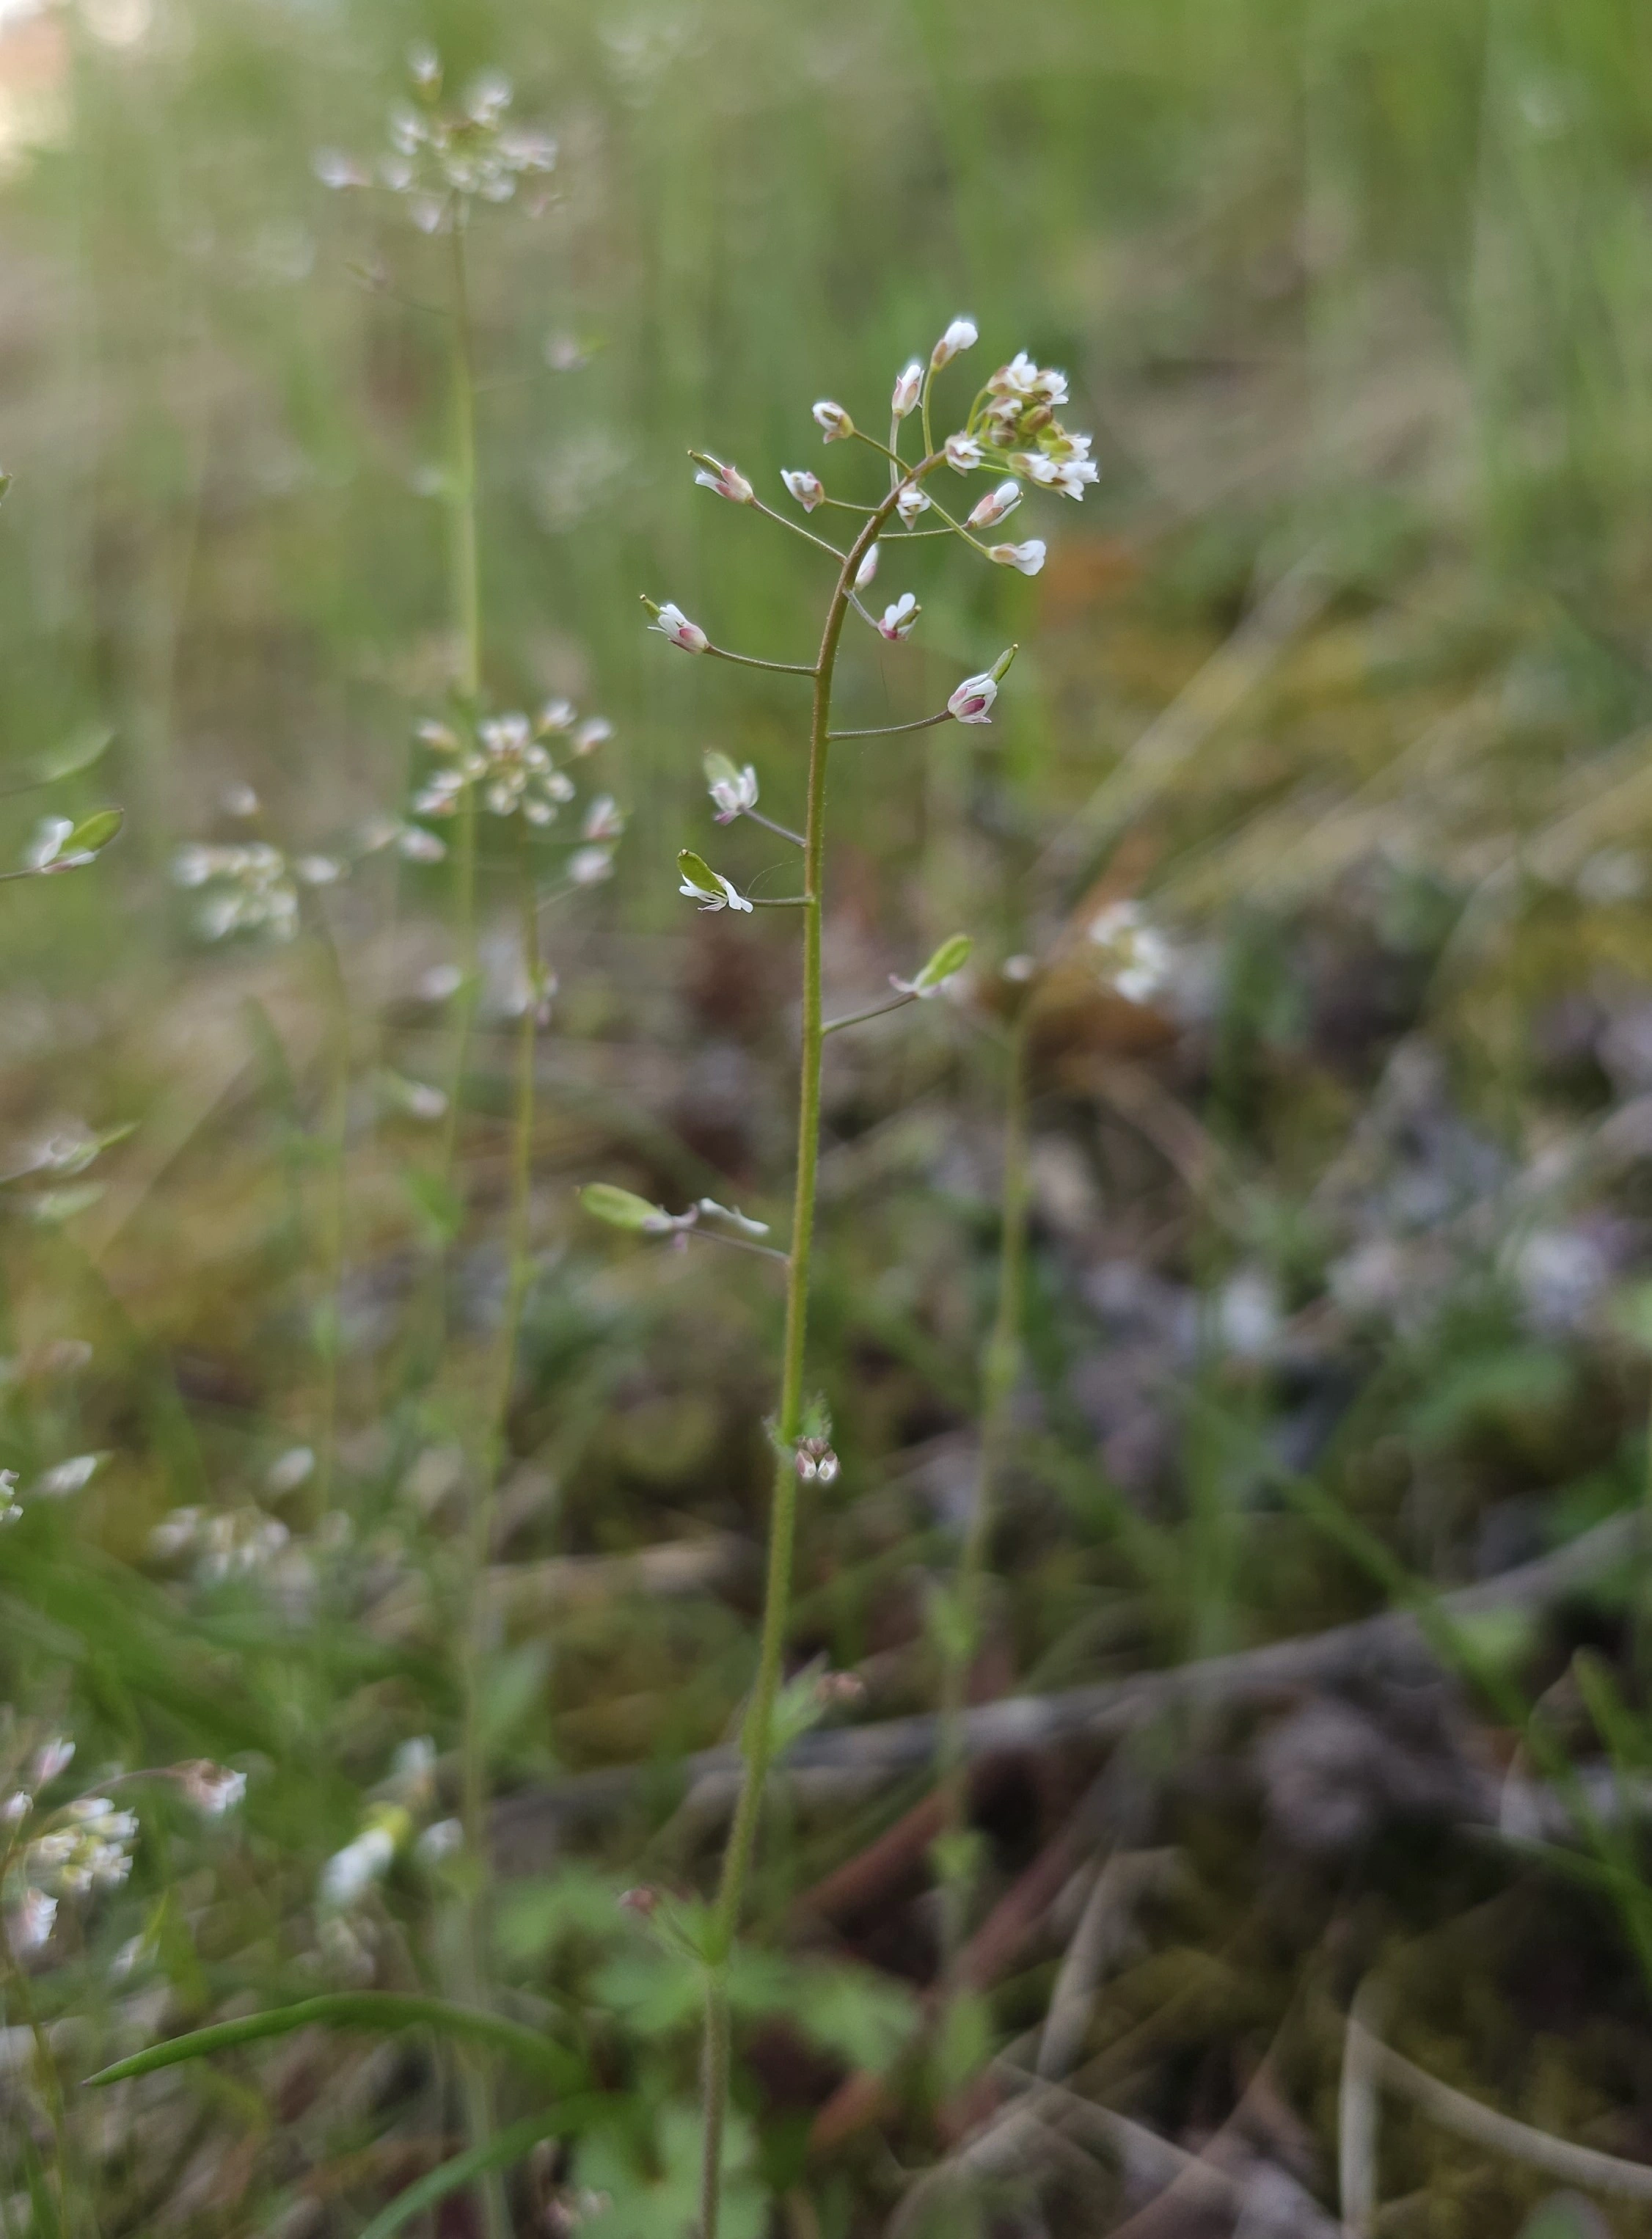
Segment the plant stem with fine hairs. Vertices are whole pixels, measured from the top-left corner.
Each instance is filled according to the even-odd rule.
[[[793,1226],[787,1262],[781,1391],[775,1429],[776,1457],[758,1668],[741,1730],[742,1780],[722,1864],[707,1959],[706,2024],[702,2067],[704,2114],[700,2239],[718,2239],[730,2052],[726,1976],[741,1915],[764,1789],[772,1758],[773,1711],[780,1678],[789,1609],[798,1488],[795,1452],[802,1430],[810,1272],[818,1172],[821,1063],[824,1043],[821,959],[826,782],[833,685],[838,653],[857,570],[896,503],[893,489],[866,522],[845,559],[827,609],[813,680],[804,847],[802,1036]],[[910,471],[913,480],[939,462],[932,457]]]

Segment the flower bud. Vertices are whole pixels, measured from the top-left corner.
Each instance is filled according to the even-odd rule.
[[[906,592],[896,601],[886,607],[877,626],[880,635],[892,642],[905,640],[914,626],[921,609],[912,593]]]
[[[892,399],[892,416],[898,421],[904,420],[915,407],[920,395],[924,376],[922,362],[915,359],[908,363],[897,378]]]
[[[688,653],[705,654],[709,642],[705,632],[687,618],[673,602],[658,606],[645,598],[643,602],[653,618],[647,627],[664,635],[674,645]]]
[[[961,724],[984,724],[991,721],[991,711],[998,693],[998,681],[991,673],[982,673],[965,679],[948,698],[947,711]]]
[[[713,750],[706,754],[704,763],[709,792],[717,811],[716,821],[720,823],[730,823],[757,804],[760,796],[757,773],[751,764],[739,769],[727,756]]]
[[[995,526],[1008,515],[1021,502],[1021,490],[1014,480],[1005,480],[979,501],[967,517],[965,526],[972,529],[985,529]]]
[[[902,485],[896,500],[896,511],[904,526],[910,528],[918,517],[932,505],[931,499],[917,482],[909,482]]]
[[[821,399],[812,407],[813,415],[820,429],[826,442],[846,439],[854,434],[853,422],[845,409],[834,402]]]
[[[752,484],[733,464],[719,461],[707,453],[691,452],[690,455],[699,469],[694,477],[697,485],[705,487],[735,503],[750,504],[755,495]]]
[[[931,358],[932,369],[939,371],[963,351],[973,346],[978,339],[978,329],[974,322],[967,316],[960,316],[952,321],[933,348]]]
[[[853,588],[858,591],[867,588],[876,576],[880,559],[880,552],[879,543],[874,541],[867,549],[859,563],[854,578]]]
[[[946,462],[960,474],[966,474],[983,464],[983,455],[979,441],[965,433],[959,432],[947,436],[943,447]]]
[[[990,547],[987,556],[998,564],[1012,567],[1027,576],[1037,575],[1044,566],[1046,549],[1045,542],[1040,539],[1029,539],[1018,544],[1002,543]]]
[[[790,495],[807,512],[811,512],[822,502],[826,494],[819,478],[809,469],[782,470],[781,478]]]

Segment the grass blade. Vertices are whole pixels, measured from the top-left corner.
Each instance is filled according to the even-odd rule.
[[[388,1993],[326,1993],[289,2005],[214,2024],[140,2051],[86,2079],[92,2085],[105,2085],[204,2056],[220,2050],[283,2035],[312,2024],[387,2033],[420,2026],[491,2048],[539,2074],[559,2089],[567,2089],[583,2074],[574,2055],[526,2027],[494,2015],[436,1998]]]

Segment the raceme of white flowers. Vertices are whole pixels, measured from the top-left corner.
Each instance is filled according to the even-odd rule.
[[[339,149],[317,150],[312,167],[322,185],[336,189],[381,188],[403,199],[413,223],[423,233],[435,233],[454,223],[473,201],[497,204],[514,201],[524,182],[544,180],[554,169],[557,149],[550,135],[507,122],[514,90],[503,74],[491,70],[477,76],[454,106],[441,104],[443,68],[433,50],[417,47],[408,58],[413,97],[391,110],[388,127],[389,149],[373,167]],[[544,204],[537,195],[527,205],[534,212]]]
[[[560,697],[547,701],[534,718],[514,711],[458,726],[433,721],[420,725],[418,736],[434,759],[434,767],[413,798],[414,814],[436,820],[455,814],[469,786],[489,813],[501,818],[521,814],[527,824],[542,830],[557,821],[561,811],[577,797],[575,781],[557,761],[554,741],[564,741],[569,761],[590,754],[612,735],[612,726],[602,717],[579,718],[572,702]],[[606,846],[621,835],[624,821],[612,796],[605,794],[591,801],[579,835],[588,845]],[[594,883],[609,867],[606,858],[600,867],[589,860],[574,874],[576,883]]]
[[[1056,415],[1069,395],[1065,375],[1020,352],[991,375],[971,405],[966,422],[935,445],[931,433],[934,378],[979,340],[975,322],[962,316],[950,322],[925,362],[914,356],[901,368],[892,386],[889,443],[861,433],[846,408],[831,398],[815,402],[811,414],[826,443],[860,442],[879,455],[895,517],[883,525],[892,551],[904,534],[953,534],[992,562],[1033,577],[1045,567],[1048,548],[1043,537],[988,544],[980,533],[997,527],[1024,502],[1024,483],[1078,500],[1098,478],[1090,435],[1068,430]],[[889,643],[902,642],[914,631],[923,612],[914,593],[904,590],[878,613],[860,603],[886,557],[882,536],[869,543],[856,564],[847,596],[855,611]],[[650,628],[681,651],[764,666],[788,667],[725,652],[677,603],[643,598]],[[697,855],[687,850],[679,855],[680,893],[706,912],[749,912],[753,904]],[[719,823],[756,812],[758,774],[718,755],[707,757],[707,779]],[[967,726],[989,723],[1012,648],[989,670],[964,679],[948,697],[943,714]],[[736,464],[704,451],[693,451],[694,481],[720,498],[786,520],[758,500],[753,482]],[[963,520],[956,519],[922,483],[942,463],[962,475],[984,471],[998,478]],[[786,493],[806,515],[833,507],[863,516],[874,510],[862,501],[837,497],[812,468],[786,468],[779,476]],[[922,429],[923,455],[914,460],[901,451],[902,435],[916,417]],[[798,532],[846,563],[847,555],[813,530]],[[916,524],[930,513],[939,516],[939,526]]]

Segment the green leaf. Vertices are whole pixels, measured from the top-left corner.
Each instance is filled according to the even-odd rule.
[[[54,748],[23,765],[17,774],[0,785],[0,797],[10,797],[58,781],[90,767],[100,759],[114,739],[114,732],[106,727],[87,726],[73,733]]]
[[[912,983],[914,992],[926,993],[939,987],[964,967],[972,951],[972,939],[962,933],[950,937],[938,947],[923,967]]]
[[[647,1231],[664,1217],[663,1209],[634,1193],[614,1185],[599,1182],[587,1185],[580,1191],[580,1204],[587,1213],[615,1227],[637,1232]]]
[[[842,1964],[793,1967],[786,2011],[804,2035],[852,2069],[886,2073],[912,2041],[919,2023],[918,2003],[904,1986],[866,1968]]]
[[[567,2103],[558,2109],[522,2118],[488,2142],[450,2159],[405,2189],[363,2229],[359,2239],[387,2239],[428,2207],[491,2169],[504,2168],[522,2158],[541,2140],[581,2128],[604,2103],[595,2098]]]
[[[575,2168],[579,2187],[605,2197],[605,2203],[581,2218],[581,2229],[594,2239],[680,2239],[699,2222],[701,2125],[699,2110],[680,2103],[666,2107],[659,2121],[651,2165],[645,2169],[618,2130],[603,2131],[581,2149]],[[752,2169],[755,2142],[749,2122],[732,2109],[726,2120],[723,2143],[721,2239],[760,2239],[767,2213],[765,2191]]]
[[[116,836],[124,822],[124,812],[118,807],[108,807],[92,813],[75,826],[63,843],[62,853],[64,856],[95,855],[102,852]]]
[[[93,2085],[103,2085],[190,2061],[230,2047],[284,2035],[312,2024],[382,2033],[427,2026],[445,2036],[468,2040],[499,2051],[542,2076],[557,2089],[566,2090],[583,2075],[581,2066],[571,2053],[531,2030],[497,2016],[435,1998],[378,1992],[327,1993],[295,2003],[213,2024],[133,2055],[86,2079]]]

